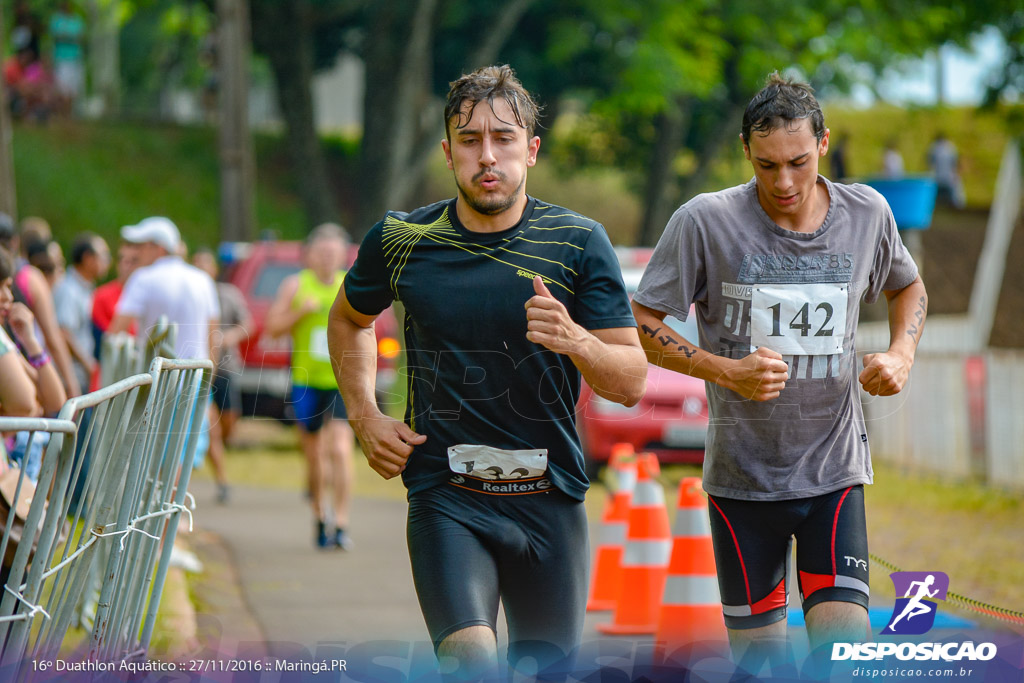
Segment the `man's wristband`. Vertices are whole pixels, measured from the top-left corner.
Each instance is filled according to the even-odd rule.
[[[30,356],[27,359],[30,365],[34,368],[38,369],[50,362],[51,358],[45,350],[36,355]]]

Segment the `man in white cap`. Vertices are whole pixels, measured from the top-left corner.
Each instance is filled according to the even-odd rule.
[[[182,359],[213,359],[211,338],[218,331],[220,314],[215,284],[207,273],[185,262],[179,254],[181,239],[176,225],[167,217],[151,217],[121,229],[121,240],[138,246],[140,266],[127,280],[117,306],[115,315],[108,330],[109,334],[128,331],[133,323],[137,323],[138,334],[144,338],[157,323],[161,316],[166,316],[169,322],[178,325],[174,352],[176,357]],[[197,413],[205,416],[193,461],[194,468],[200,466],[205,454],[209,428],[205,406]]]
[[[174,354],[180,359],[211,359],[210,335],[217,330],[219,322],[219,310],[214,282],[207,273],[185,262],[179,255],[181,241],[178,229],[170,219],[163,217],[149,217],[136,224],[121,228],[121,237],[126,242],[138,245],[140,266],[125,283],[109,332],[114,333],[128,330],[133,321],[137,321],[140,334],[145,335],[163,315],[178,327]]]

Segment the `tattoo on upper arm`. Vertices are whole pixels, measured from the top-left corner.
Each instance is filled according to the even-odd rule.
[[[914,313],[914,317],[917,323],[912,323],[906,333],[912,337],[918,343],[920,338],[919,336],[923,325],[927,302],[926,297],[922,296],[919,300],[917,309]]]

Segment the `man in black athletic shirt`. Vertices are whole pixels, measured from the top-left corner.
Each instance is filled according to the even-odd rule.
[[[639,343],[617,260],[604,228],[595,221],[525,194],[527,169],[535,164],[541,140],[534,133],[538,108],[508,66],[483,68],[452,83],[445,110],[446,138],[441,144],[458,189],[457,197],[406,213],[390,212],[369,231],[332,310],[328,334],[331,354],[351,423],[371,467],[387,479],[401,473],[409,496],[408,541],[417,595],[439,659],[455,657],[460,679],[489,675],[496,665],[496,626],[499,598],[507,616],[510,665],[532,657],[542,678],[564,675],[580,639],[586,596],[588,548],[583,500],[588,484],[574,422],[581,375],[601,397],[633,406],[645,389],[647,361]],[[404,304],[408,399],[404,423],[382,415],[374,398],[375,358],[374,318],[396,299]]]

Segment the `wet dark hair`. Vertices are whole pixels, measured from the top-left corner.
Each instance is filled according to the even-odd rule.
[[[14,276],[15,271],[14,268],[14,261],[10,253],[0,245],[0,281],[3,281]]]
[[[742,123],[742,135],[744,144],[748,145],[752,131],[766,136],[779,127],[789,126],[794,122],[805,119],[810,119],[812,131],[819,143],[825,135],[824,117],[820,106],[813,94],[813,90],[808,84],[785,79],[777,71],[770,74],[764,87],[750,102],[745,110]]]
[[[444,114],[446,137],[451,140],[449,124],[455,119],[454,128],[462,128],[467,125],[477,104],[484,101],[493,108],[495,98],[501,98],[509,105],[515,118],[515,124],[526,129],[528,136],[532,137],[536,128],[540,108],[516,76],[514,70],[507,65],[483,67],[450,83]],[[468,110],[464,112],[463,105],[466,101],[470,103]]]

